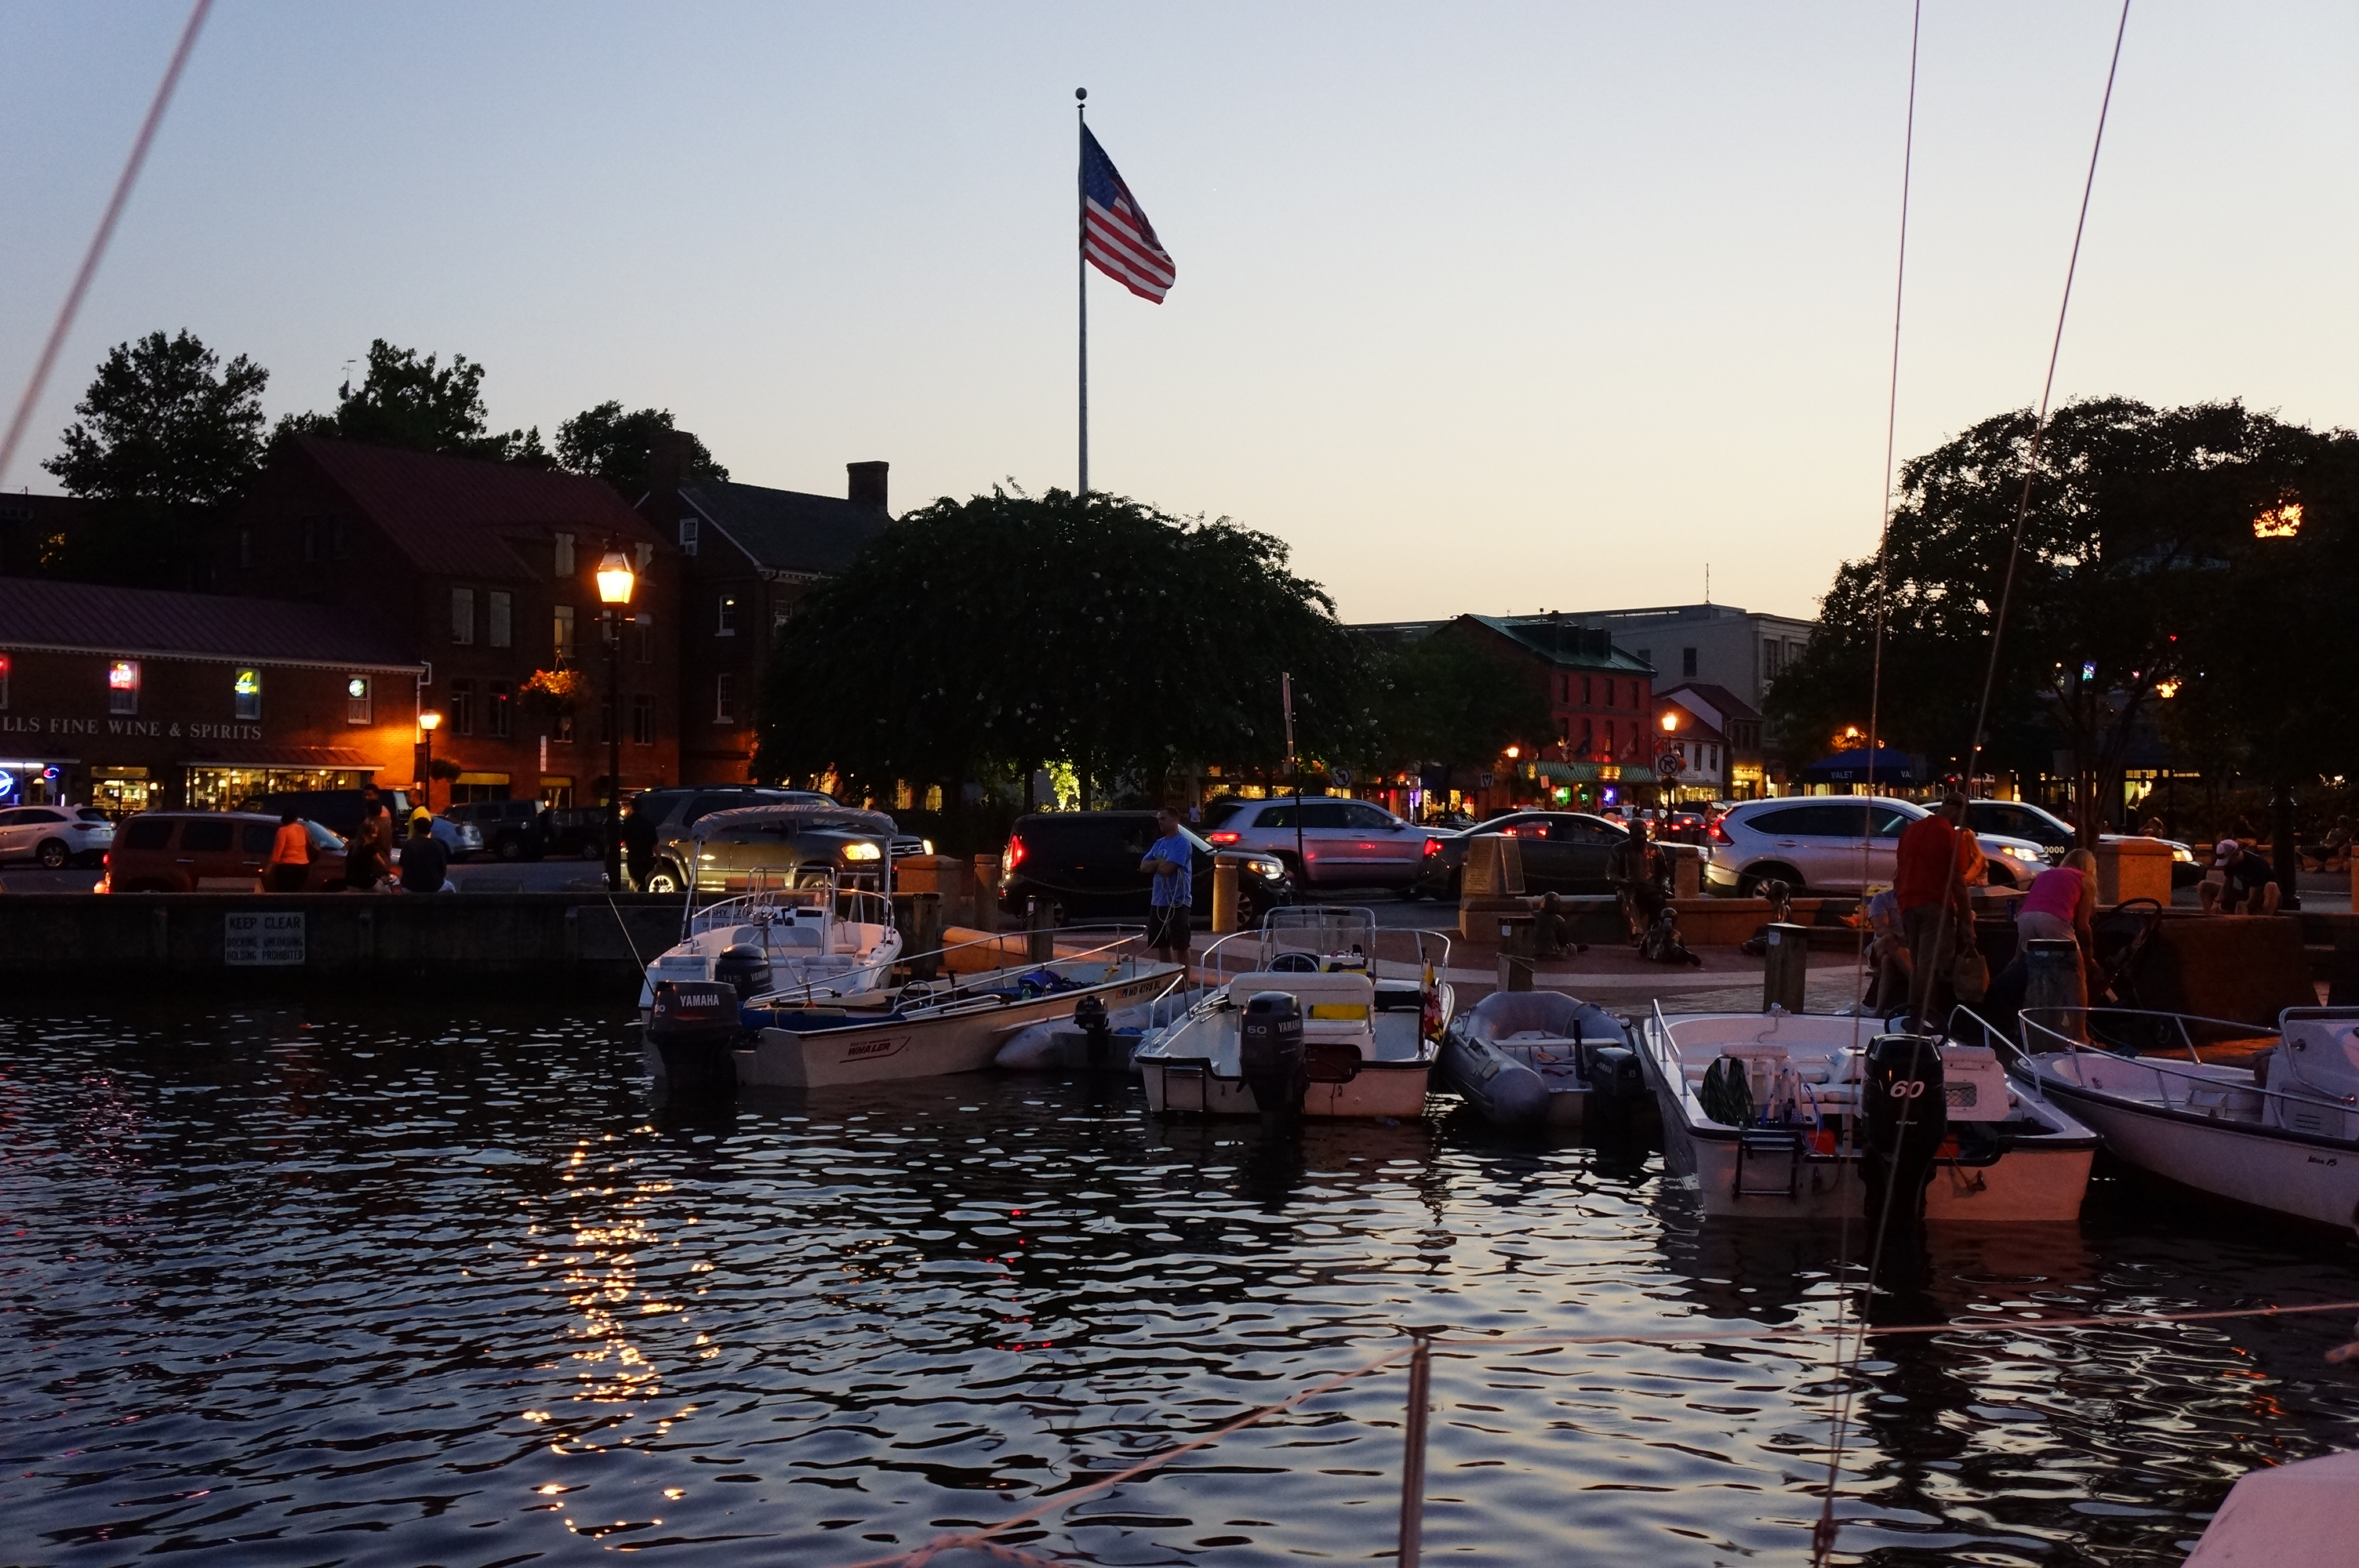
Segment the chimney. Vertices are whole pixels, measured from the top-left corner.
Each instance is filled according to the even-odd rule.
[[[669,502],[677,492],[685,480],[691,438],[688,433],[671,429],[658,429],[651,434],[647,462],[647,480],[650,495]]]
[[[887,512],[887,475],[890,463],[884,461],[857,461],[847,464],[848,481],[848,499],[853,504],[881,513]]]

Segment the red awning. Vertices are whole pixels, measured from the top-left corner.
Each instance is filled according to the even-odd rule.
[[[184,765],[198,766],[377,772],[386,766],[349,748],[282,746],[251,743],[227,743],[211,747],[183,759]]]

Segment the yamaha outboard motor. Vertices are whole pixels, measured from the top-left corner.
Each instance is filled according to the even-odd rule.
[[[770,989],[771,967],[765,949],[754,945],[735,944],[725,948],[713,963],[713,979],[718,984],[733,987],[740,1001],[748,1001]]]
[[[1102,996],[1084,996],[1076,1005],[1072,1018],[1073,1028],[1083,1036],[1087,1065],[1093,1070],[1106,1065],[1112,1048],[1112,1031],[1107,1009]]]
[[[716,981],[662,981],[656,984],[645,1043],[673,1094],[733,1089],[735,1084],[734,1053],[743,1035],[739,995],[732,986]]]
[[[1299,1112],[1306,1084],[1302,1015],[1298,999],[1291,993],[1272,990],[1256,993],[1248,1000],[1242,1023],[1240,1054],[1242,1075],[1265,1119],[1290,1119]]]
[[[1937,1043],[1930,1036],[1886,1033],[1873,1040],[1864,1055],[1861,1173],[1865,1187],[1866,1218],[1875,1255],[1882,1257],[1881,1281],[1895,1291],[1912,1291],[1920,1285],[1925,1194],[1948,1129],[1942,1068]]]

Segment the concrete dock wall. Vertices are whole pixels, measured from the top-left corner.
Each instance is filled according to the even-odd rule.
[[[0,898],[0,982],[17,995],[35,986],[115,987],[147,992],[158,983],[200,983],[217,990],[266,994],[331,985],[400,989],[424,981],[437,987],[627,1001],[636,997],[642,963],[677,940],[682,908],[678,896],[567,892],[469,893],[426,896],[322,893],[289,895],[201,892],[182,894],[16,893]]]

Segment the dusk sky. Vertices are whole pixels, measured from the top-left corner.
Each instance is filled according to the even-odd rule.
[[[841,494],[847,460],[887,459],[896,510],[1010,479],[1034,492],[1074,480],[1074,86],[1089,87],[1093,125],[1175,256],[1179,282],[1159,308],[1092,280],[1093,481],[1182,514],[1226,514],[1284,537],[1351,620],[1682,602],[1702,596],[1808,615],[1840,559],[1869,549],[1878,520],[1909,10],[1905,3],[1765,6],[325,5],[220,0],[20,457],[0,485],[53,491],[42,460],[108,344],[179,327],[270,368],[269,411],[324,406],[372,339],[483,362],[494,424],[542,429],[603,399],[669,407],[743,481]],[[2359,423],[2359,309],[2353,290],[2359,12],[2348,6],[2140,1],[2132,14],[2058,390],[2175,402],[2232,397],[2316,425]],[[2113,3],[1927,5],[1898,444],[1903,457],[2038,395],[2117,10]],[[14,406],[172,46],[184,5],[15,3],[0,9],[0,393]]]

